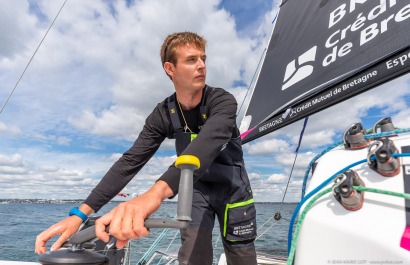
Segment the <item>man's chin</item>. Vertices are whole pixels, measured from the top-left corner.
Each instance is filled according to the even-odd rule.
[[[205,86],[205,79],[201,80],[196,80],[196,82],[194,82],[194,87],[199,89],[203,89]]]

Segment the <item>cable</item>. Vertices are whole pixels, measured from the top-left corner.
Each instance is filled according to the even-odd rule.
[[[318,159],[326,153],[338,146],[344,143],[341,140],[340,142],[329,146],[318,155],[312,159],[310,163],[309,164],[303,179],[302,192],[301,196],[302,200],[305,194],[306,187],[308,176],[313,165]],[[392,131],[378,133],[372,134],[365,134],[364,137],[365,139],[374,138],[378,138],[380,137],[387,136],[395,134],[399,134],[403,133],[410,132],[410,128],[405,128],[407,129],[396,129]]]
[[[319,193],[313,198],[309,202],[304,209],[301,214],[296,226],[294,237],[293,237],[288,259],[287,261],[287,265],[291,265],[293,262],[294,257],[296,249],[296,244],[302,224],[307,213],[311,208],[316,201],[323,196],[332,191],[332,188],[327,188]],[[410,198],[410,194],[390,191],[378,189],[359,186],[353,186],[353,188],[359,191],[375,193],[399,197],[409,200]],[[406,154],[405,156],[410,156],[410,154]]]
[[[243,100],[237,112],[237,114],[239,114],[248,94],[254,79],[258,71],[260,65],[262,61],[262,59],[266,51],[266,48],[265,48],[261,56],[256,69],[253,76],[251,81],[248,87],[247,91]]]
[[[294,211],[289,225],[288,236],[288,251],[290,252],[291,247],[292,237],[293,224],[295,221],[297,215],[302,205],[311,197],[322,189],[333,180],[336,176],[357,165],[367,162],[367,158],[362,160],[358,161],[349,165],[342,169],[337,172],[323,182],[308,194],[305,196],[297,206]],[[392,156],[396,158],[401,157],[410,157],[410,153],[404,153],[402,154],[393,154]],[[373,156],[371,159],[375,159]]]
[[[303,199],[305,192],[308,176],[313,165],[319,158],[331,150],[338,146],[342,144],[343,143],[342,141],[335,144],[329,146],[325,149],[319,154],[313,158],[309,164],[305,174],[303,180],[302,190],[301,199]]]
[[[67,1],[68,0],[65,0],[57,14],[46,32],[36,49],[26,66],[23,72],[10,93],[0,110],[0,115],[9,101],[11,97],[21,80],[32,61],[37,52],[45,39],[48,33],[54,24],[57,18],[61,12]]]
[[[410,128],[406,128],[404,129],[397,129],[390,131],[377,133],[371,134],[365,134],[364,137],[365,139],[376,138],[382,137],[385,136],[389,136],[395,134],[399,134],[403,133],[410,132]]]
[[[255,238],[255,242],[256,241],[272,228],[272,227],[278,223],[278,221],[275,221],[273,224],[264,231],[257,237]],[[270,217],[269,221],[271,219]],[[259,227],[258,231],[260,229]]]
[[[300,135],[298,145],[295,151],[296,154],[294,160],[290,173],[285,190],[279,208],[278,212],[275,213],[275,215],[270,217],[258,230],[258,231],[274,217],[278,216],[278,219],[275,218],[276,221],[254,240],[257,240],[264,234],[268,231],[280,220],[281,216],[280,212],[281,212],[285,197],[286,197],[287,192],[294,168],[298,155],[301,144],[306,126],[308,121],[309,116],[307,116],[304,121],[303,127],[300,133]]]
[[[302,225],[304,219],[307,213],[315,202],[320,198],[328,193],[332,191],[332,188],[328,188],[320,192],[314,197],[309,202],[306,206],[304,210],[302,212],[298,221],[296,225],[295,234],[291,244],[291,246],[289,250],[289,254],[287,262],[287,265],[292,265],[296,248],[296,244],[300,229]]]
[[[296,154],[295,157],[288,180],[286,187],[281,203],[279,211],[279,213],[282,208],[282,207],[287,191],[290,181],[294,168],[298,155],[301,143],[303,138],[304,132],[306,128],[309,116],[306,116],[304,122],[302,129],[300,133],[298,144],[298,145],[295,151]]]
[[[297,215],[302,205],[311,197],[322,189],[328,184],[338,175],[355,166],[363,163],[367,162],[367,159],[362,159],[364,160],[361,160],[351,164],[340,170],[327,179],[321,184],[304,197],[294,210],[289,226],[288,235],[288,251],[290,251],[292,239],[293,222],[294,224]]]

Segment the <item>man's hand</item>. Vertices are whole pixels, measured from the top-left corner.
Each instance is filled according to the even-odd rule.
[[[73,215],[51,226],[46,230],[41,233],[36,237],[35,248],[35,252],[38,254],[42,254],[47,251],[46,247],[46,243],[53,237],[57,235],[60,236],[55,243],[51,246],[50,251],[53,251],[59,249],[63,243],[69,239],[73,234],[77,232],[79,228],[83,221],[80,217]],[[90,215],[93,211],[88,205],[82,204],[79,208],[84,214]]]
[[[109,234],[113,235],[117,239],[116,248],[123,248],[127,243],[129,239],[135,239],[147,236],[149,233],[148,229],[144,227],[144,220],[146,219],[160,207],[162,201],[174,194],[168,185],[162,181],[157,181],[152,188],[145,193],[129,201],[120,204],[110,212],[96,220],[96,236],[104,242],[109,242],[109,235],[105,231],[106,226],[110,225]]]
[[[49,251],[53,251],[59,249],[63,243],[69,239],[73,234],[77,232],[83,220],[76,216],[71,216],[53,225],[43,232],[36,237],[35,248],[35,252],[38,254],[42,254],[47,251],[46,244],[50,239],[56,235],[60,236],[56,242],[52,246]]]

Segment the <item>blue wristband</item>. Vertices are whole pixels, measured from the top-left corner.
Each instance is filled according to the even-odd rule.
[[[88,220],[88,216],[81,211],[78,207],[75,207],[71,209],[69,213],[69,216],[75,215],[79,217],[84,221],[82,222],[86,222]]]

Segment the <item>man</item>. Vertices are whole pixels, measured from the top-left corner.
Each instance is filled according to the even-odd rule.
[[[206,56],[205,51],[206,41],[195,33],[181,32],[167,36],[161,48],[161,57],[163,68],[174,84],[175,93],[160,103],[148,117],[142,131],[133,146],[115,163],[81,206],[69,212],[71,216],[50,227],[36,238],[36,253],[42,253],[46,251],[45,243],[53,236],[60,235],[59,239],[52,245],[51,250],[57,249],[76,231],[87,216],[97,211],[123,189],[126,185],[154,154],[166,137],[175,139],[177,156],[188,154],[199,158],[202,167],[194,172],[194,189],[192,211],[192,221],[187,229],[181,230],[182,245],[178,254],[179,264],[210,265],[213,259],[212,240],[212,232],[216,215],[220,225],[223,244],[228,264],[243,265],[256,264],[256,255],[253,241],[256,235],[255,211],[252,192],[244,165],[239,132],[236,125],[236,116],[237,104],[233,96],[221,88],[214,88],[205,84],[206,72]],[[180,171],[172,164],[169,168],[147,192],[129,201],[120,204],[110,212],[99,219],[96,224],[96,236],[107,243],[110,236],[104,231],[106,226],[110,225],[109,233],[117,238],[117,247],[123,248],[129,239],[135,239],[146,236],[149,232],[143,225],[145,219],[158,209],[162,201],[177,194]]]

